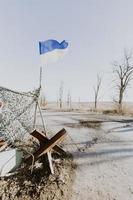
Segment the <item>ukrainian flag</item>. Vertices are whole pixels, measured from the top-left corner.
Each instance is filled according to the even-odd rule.
[[[41,58],[41,60],[42,64],[46,64],[48,63],[55,62],[59,59],[64,55],[66,51],[68,46],[68,41],[67,43],[64,39],[60,44],[58,41],[51,39],[50,40],[42,41],[39,42],[39,51]]]

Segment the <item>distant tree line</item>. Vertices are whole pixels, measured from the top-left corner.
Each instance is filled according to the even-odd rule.
[[[124,55],[120,63],[117,61],[113,62],[113,73],[115,78],[114,81],[114,86],[116,93],[116,95],[113,100],[117,106],[118,111],[120,114],[123,110],[123,101],[126,90],[127,91],[131,81],[133,77],[133,70],[132,55],[131,53],[127,53],[127,51],[124,51]],[[94,110],[97,111],[98,107],[99,96],[102,85],[102,78],[98,73],[97,75],[97,81],[95,86],[93,86],[94,94]],[[61,82],[59,88],[57,96],[57,103],[60,109],[64,108],[63,107],[63,102],[64,88],[64,84],[65,83]],[[66,104],[68,109],[71,109],[72,107],[72,98],[71,93],[69,88],[67,95],[66,102]],[[47,103],[45,96],[43,96],[41,102],[42,100],[42,104],[45,106]],[[79,101],[80,103],[80,100]]]

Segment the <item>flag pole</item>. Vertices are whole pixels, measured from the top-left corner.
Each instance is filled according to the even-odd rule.
[[[38,96],[36,100],[35,108],[34,115],[34,119],[33,126],[35,130],[36,128],[36,119],[37,109],[37,105],[39,107],[38,97],[40,97]],[[40,96],[40,91],[42,86],[42,67],[40,67],[40,71],[39,80],[39,88],[38,89],[39,93],[38,93]]]
[[[40,90],[42,86],[42,67],[40,67],[40,74],[39,85]]]
[[[46,130],[44,121],[42,113],[41,108],[39,104],[39,102],[37,102],[37,104],[40,114],[41,118],[44,131],[44,132],[46,136]],[[39,84],[39,88],[41,91],[42,85],[42,67],[40,67],[40,73]]]
[[[50,168],[51,174],[54,174],[54,171],[52,161],[51,151],[48,151],[47,153],[47,157],[49,162],[49,166]],[[42,113],[41,108],[39,104],[39,101],[38,104],[37,103],[39,110],[42,121],[42,123],[44,131],[45,136],[47,136],[47,133],[44,121]],[[39,82],[40,88],[41,90],[42,78],[42,67],[40,67],[40,78]]]
[[[47,154],[47,158],[49,162],[49,167],[52,175],[53,173],[54,175],[54,171],[52,163],[51,151],[48,151]],[[45,134],[44,132],[45,136],[47,135],[44,121],[41,109],[38,100],[37,102],[37,106],[39,110],[42,122],[43,127]],[[40,68],[40,72],[39,87],[41,91],[42,83],[42,65]],[[39,51],[41,55],[41,44],[39,41]]]

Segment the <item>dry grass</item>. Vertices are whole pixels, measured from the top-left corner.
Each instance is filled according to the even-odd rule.
[[[60,111],[65,112],[72,111],[83,112],[81,111],[89,112],[87,111],[93,112],[97,112],[94,109],[94,102],[72,102],[72,108],[70,109],[68,108],[66,103],[63,103],[63,105],[62,109],[59,109],[59,107],[57,103],[55,102],[49,102],[44,109],[49,110],[56,111]],[[97,111],[98,112],[106,114],[119,114],[118,111],[118,107],[115,103],[111,102],[98,102],[98,106]],[[120,114],[128,114],[133,115],[133,103],[131,102],[124,102],[123,105],[123,112]]]

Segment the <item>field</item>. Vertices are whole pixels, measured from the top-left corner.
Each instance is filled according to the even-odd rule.
[[[62,109],[60,109],[59,104],[60,103],[54,102],[48,102],[44,107],[42,104],[42,109],[53,110],[67,111],[69,110],[86,111],[95,111],[94,106],[94,102],[73,102],[72,101],[71,106],[68,107],[66,102],[63,103]],[[98,112],[113,113],[114,113],[115,109],[116,111],[118,107],[116,103],[110,102],[98,102],[97,109]],[[128,115],[133,114],[133,103],[131,102],[124,102],[123,105],[123,113]]]

